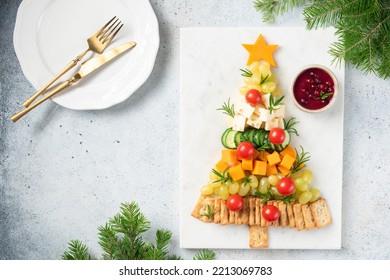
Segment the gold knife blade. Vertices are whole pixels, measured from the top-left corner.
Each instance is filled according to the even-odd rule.
[[[96,57],[90,59],[82,63],[81,66],[80,70],[75,74],[74,78],[79,79],[83,78],[110,61],[119,56],[123,53],[135,47],[136,43],[132,41],[130,41],[111,50],[103,54]]]
[[[90,59],[82,63],[80,70],[71,78],[63,82],[58,85],[51,91],[42,98],[22,110],[11,117],[12,122],[16,122],[18,120],[30,111],[45,101],[64,89],[74,84],[84,77],[88,75],[107,63],[127,51],[135,47],[136,43],[131,41],[115,48],[103,54],[96,57]]]

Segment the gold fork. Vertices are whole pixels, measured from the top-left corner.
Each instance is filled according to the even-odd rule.
[[[74,59],[56,76],[43,87],[32,96],[23,103],[23,107],[28,107],[32,103],[49,87],[62,76],[67,72],[78,64],[86,54],[90,51],[101,54],[115,37],[122,27],[123,25],[115,15],[110,21],[109,21],[93,35],[87,39],[88,45],[88,49],[83,52]]]

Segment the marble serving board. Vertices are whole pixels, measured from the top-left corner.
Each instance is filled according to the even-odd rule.
[[[273,55],[278,67],[273,69],[285,96],[286,114],[297,118],[300,122],[297,127],[300,137],[293,136],[292,145],[298,148],[300,144],[312,155],[308,166],[313,172],[313,186],[320,189],[323,197],[327,199],[333,221],[331,225],[321,229],[299,231],[288,228],[269,228],[269,249],[339,249],[341,245],[342,177],[343,155],[344,65],[335,66],[331,64],[332,58],[328,53],[329,46],[336,40],[333,29],[309,31],[302,27],[273,28],[269,27],[260,28],[181,28],[180,47],[181,55],[180,74],[181,87],[180,100],[180,184],[181,189],[180,216],[180,245],[184,248],[249,248],[249,230],[247,225],[236,226],[232,225],[225,226],[204,223],[192,217],[191,213],[200,194],[200,188],[208,182],[210,170],[220,158],[223,147],[220,140],[221,135],[227,126],[225,115],[216,110],[225,101],[239,94],[239,89],[244,83],[239,69],[245,67],[249,53],[240,44],[253,44],[261,33],[268,44],[280,46]],[[305,113],[296,108],[289,94],[290,81],[302,67],[310,64],[322,64],[333,71],[339,82],[339,96],[332,108],[320,114]]]

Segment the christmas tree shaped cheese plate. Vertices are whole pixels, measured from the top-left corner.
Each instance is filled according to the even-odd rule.
[[[341,232],[343,129],[343,111],[344,65],[336,66],[331,64],[332,58],[327,52],[330,44],[335,41],[334,29],[311,31],[299,27],[288,28],[181,28],[180,93],[180,245],[184,248],[223,248],[316,249],[337,249],[341,247]],[[297,108],[289,92],[292,81],[304,67],[313,64],[322,65],[331,70],[337,79],[338,98],[330,108],[318,114],[309,113]],[[319,89],[318,100],[327,103],[335,92],[334,85],[320,81],[316,73],[309,73],[311,82]]]

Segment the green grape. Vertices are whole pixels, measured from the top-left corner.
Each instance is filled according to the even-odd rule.
[[[228,182],[229,192],[231,194],[236,194],[238,191],[240,187],[239,183],[232,181],[230,182]]]
[[[272,194],[277,196],[281,196],[281,194],[280,194],[275,186],[272,186],[270,189],[270,190]]]
[[[282,173],[278,173],[277,175],[276,173],[276,176],[278,179],[279,180],[285,177],[284,176]]]
[[[241,94],[245,96],[246,94],[249,89],[250,88],[246,85],[241,87],[240,88],[239,90],[240,94]]]
[[[312,171],[308,170],[304,170],[302,176],[303,179],[310,185],[310,184],[312,181]]]
[[[269,93],[275,90],[276,86],[277,85],[273,82],[267,82],[263,84],[262,87],[262,92],[267,93]]]
[[[209,184],[204,186],[201,189],[201,194],[204,195],[212,195],[214,193],[214,189],[213,186],[212,186]]]
[[[250,72],[251,70],[252,74],[254,71],[259,71],[259,67],[260,65],[259,61],[256,61],[254,62],[247,67]]]
[[[268,192],[268,189],[270,185],[267,177],[262,177],[264,178],[261,178],[259,185],[259,191],[264,194]]]
[[[260,76],[254,75],[250,76],[252,77],[246,77],[244,78],[244,82],[248,85],[258,85],[260,82]]]
[[[304,191],[306,192],[302,192],[302,194],[300,194],[299,198],[299,202],[300,204],[304,204],[308,203],[311,199],[312,197],[312,193],[309,191]]]
[[[243,182],[242,184],[241,182],[240,188],[238,192],[239,195],[243,196],[247,195],[250,189],[250,185],[247,183]]]
[[[290,175],[291,178],[294,179],[302,177],[303,171],[304,170],[300,170]]]
[[[268,180],[270,184],[270,185],[275,186],[276,186],[279,180],[277,176],[275,175],[270,175],[268,178]]]
[[[319,198],[321,194],[319,189],[315,188],[313,188],[309,191],[312,193],[312,198],[311,196],[310,202],[314,202]]]
[[[309,186],[306,181],[302,178],[296,178],[294,181],[294,183],[296,187],[296,189],[297,189],[302,192],[306,191],[309,187]]]
[[[223,200],[227,200],[227,198],[228,198],[230,194],[229,195],[229,190],[227,186],[227,185],[224,184],[219,187],[219,192],[218,190],[219,197]]]
[[[220,179],[215,173],[211,171],[209,175],[209,177],[211,181],[215,181],[219,179]]]
[[[255,196],[257,191],[259,190],[255,188],[251,188],[249,192],[251,194],[249,195]]]
[[[250,180],[250,183],[249,183],[252,189],[253,188],[258,188],[259,182],[256,176],[255,175],[251,175],[247,178]]]

